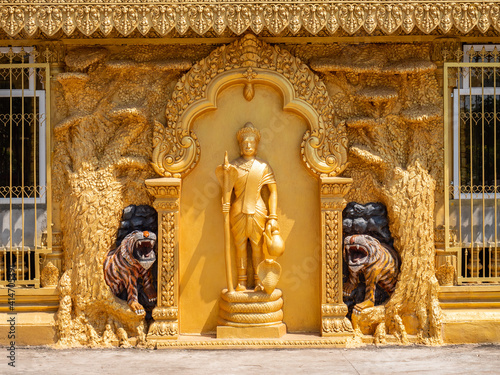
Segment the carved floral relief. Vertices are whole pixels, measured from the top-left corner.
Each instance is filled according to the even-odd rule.
[[[252,1],[241,4],[230,1],[211,3],[184,2],[181,7],[177,2],[148,2],[142,3],[132,0],[124,0],[108,5],[94,0],[83,4],[68,1],[56,2],[44,0],[37,2],[12,3],[0,6],[0,26],[10,38],[25,32],[30,37],[39,31],[51,37],[61,31],[68,36],[78,31],[86,36],[93,36],[98,30],[106,37],[114,30],[120,35],[128,36],[137,30],[141,35],[147,35],[152,31],[162,37],[174,32],[182,36],[190,30],[201,36],[213,32],[218,36],[229,30],[237,36],[248,30],[258,34],[266,30],[273,35],[281,35],[288,32],[294,35],[303,30],[313,36],[323,32],[333,35],[341,32],[351,35],[361,30],[369,34],[381,33],[389,35],[399,32],[406,34],[414,33],[428,34],[437,30],[448,34],[453,28],[465,34],[476,28],[484,34],[490,29],[500,30],[500,7],[495,1],[458,3],[451,1],[428,2],[420,1],[396,3],[388,1],[371,3],[362,3],[350,1],[319,2],[315,1],[275,3],[269,1],[259,2]]]
[[[349,165],[343,175],[353,179],[352,187],[345,199],[361,203],[382,202],[387,208],[390,232],[394,238],[394,247],[401,259],[401,267],[396,286],[390,300],[381,308],[362,309],[361,319],[380,323],[385,320],[388,331],[392,333],[402,342],[408,342],[408,331],[417,336],[420,343],[442,343],[441,329],[442,317],[438,299],[438,283],[435,276],[434,221],[433,217],[435,197],[443,188],[439,185],[443,171],[441,95],[436,78],[436,65],[429,60],[430,45],[425,44],[397,45],[340,46],[337,54],[311,60],[311,67],[325,74],[325,80],[335,106],[337,117],[346,122],[349,142]],[[422,7],[417,6],[418,16],[425,19],[429,30],[440,22],[435,4]],[[405,324],[401,316],[409,316],[414,320],[414,324]],[[385,333],[385,325],[378,335]]]
[[[293,89],[290,100],[296,99],[303,104],[293,105],[312,108],[312,119],[309,123],[310,129],[304,134],[301,151],[303,161],[312,172],[320,175],[335,176],[341,174],[347,165],[347,139],[345,135],[345,123],[336,123],[334,115],[335,109],[328,96],[325,85],[318,78],[301,60],[294,57],[286,50],[264,43],[251,34],[247,35],[231,44],[216,49],[206,58],[197,63],[177,84],[166,108],[167,125],[163,126],[160,122],[155,122],[155,130],[153,142],[153,167],[159,175],[169,177],[182,177],[195,167],[200,157],[201,150],[196,135],[190,128],[195,109],[200,104],[213,99],[207,97],[207,86],[212,85],[220,87],[224,79],[220,78],[221,73],[241,74],[240,79],[242,83],[251,84],[251,80],[266,80],[269,74],[274,74],[289,82],[283,85],[291,84]]]
[[[60,345],[69,346],[88,345],[93,346],[108,345],[113,336],[121,346],[129,346],[132,342],[145,346],[147,328],[143,314],[138,314],[112,292],[105,281],[103,264],[110,249],[115,247],[122,210],[131,204],[152,204],[143,181],[155,174],[150,166],[154,120],[164,106],[170,83],[180,75],[179,71],[186,69],[186,63],[172,57],[166,48],[150,48],[146,47],[124,48],[114,53],[107,48],[77,47],[69,50],[65,58],[67,72],[58,74],[54,82],[54,102],[57,108],[54,127],[54,198],[60,208],[61,226],[63,236],[64,268],[59,287],[61,295],[59,311],[57,317],[58,337]],[[164,192],[167,196],[176,192],[168,189]],[[169,253],[167,245],[159,251]],[[163,290],[157,294],[163,299]],[[168,279],[164,285],[168,287]]]
[[[203,50],[204,56],[185,76],[180,75],[191,65],[173,61],[166,69],[151,53],[145,63],[133,52],[111,55],[111,51],[103,48],[72,50],[66,57],[68,71],[57,76],[56,91],[59,118],[55,125],[54,177],[58,187],[55,195],[60,203],[64,237],[65,269],[60,282],[61,299],[58,322],[61,344],[101,345],[112,333],[126,346],[128,334],[144,339],[145,325],[126,305],[118,302],[105,286],[102,268],[104,258],[114,240],[121,210],[130,203],[152,204],[143,182],[157,173],[163,176],[184,176],[195,166],[201,152],[195,135],[181,120],[192,104],[204,99],[207,86],[214,83],[218,74],[233,73],[249,87],[247,96],[251,99],[251,84],[268,71],[281,75],[290,82],[298,98],[316,109],[320,120],[305,133],[301,148],[304,164],[320,177],[344,175],[353,178],[352,188],[324,183],[321,195],[346,195],[347,201],[380,201],[386,205],[395,247],[402,259],[400,279],[386,309],[391,325],[388,329],[406,343],[407,332],[401,316],[412,315],[419,321],[418,335],[421,342],[440,343],[441,314],[437,297],[437,281],[434,276],[433,217],[435,191],[442,172],[440,96],[435,74],[436,67],[429,59],[429,46],[424,44],[365,46],[336,45],[338,52],[316,60],[314,46],[296,46],[295,56],[309,56],[307,65],[284,49],[263,43],[251,36],[211,51]],[[299,24],[310,29],[347,27],[358,30],[362,27],[369,30],[382,18],[390,31],[398,25],[410,29],[419,17],[425,30],[448,26],[440,21],[435,10],[415,4],[413,11],[404,8],[380,11],[378,6],[368,9],[369,19],[362,17],[366,5],[342,9],[343,21],[320,7],[302,14],[299,8],[284,8],[297,29]],[[162,306],[152,316],[165,321],[155,327],[156,334],[178,335],[174,264],[175,238],[158,249],[163,258],[162,288],[158,291]],[[341,271],[332,258],[340,255],[334,244],[341,237],[338,231],[343,203],[327,198],[321,202],[328,273],[338,275]],[[198,23],[201,30],[228,27],[217,18],[223,13],[220,8],[204,9],[203,15],[179,9],[179,24],[170,22],[169,7],[157,8],[155,26],[163,30],[173,26],[184,32],[191,22]],[[338,280],[331,278],[326,286],[328,302],[322,306],[323,330],[331,332],[349,331],[344,320],[329,318],[347,313],[347,307],[340,305]],[[270,9],[253,19],[242,5],[233,11],[239,16],[232,27],[261,30],[267,22],[280,30],[283,26]],[[143,11],[119,11],[106,7],[99,29],[108,33],[114,16],[127,21],[123,33],[140,26],[146,31]],[[175,236],[179,200],[156,202],[156,208],[163,211],[161,230],[168,236]],[[36,21],[71,29],[78,26],[69,8],[58,12],[46,12]],[[152,195],[178,196],[180,191],[166,187]],[[90,8],[84,25],[89,32],[95,27]],[[460,14],[446,7],[451,22],[462,22]],[[201,52],[185,52],[193,60],[199,60]],[[308,65],[324,75],[321,81]],[[25,17],[35,17],[37,13],[32,9]]]

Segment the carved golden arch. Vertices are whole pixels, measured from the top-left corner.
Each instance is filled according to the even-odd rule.
[[[252,100],[254,91],[253,84],[265,84],[273,87],[281,93],[285,110],[295,112],[305,119],[309,128],[304,134],[301,150],[302,159],[307,167],[320,177],[322,260],[321,332],[323,336],[342,335],[352,332],[351,324],[345,317],[347,309],[342,300],[342,210],[347,202],[343,199],[353,181],[348,178],[336,177],[347,167],[347,140],[344,123],[334,124],[334,108],[323,82],[302,62],[287,51],[260,41],[254,36],[249,34],[229,45],[216,49],[206,58],[197,63],[177,84],[166,109],[167,127],[156,121],[153,142],[153,168],[163,177],[146,181],[148,190],[155,198],[154,204],[159,216],[159,251],[158,304],[152,313],[155,320],[149,330],[148,339],[161,345],[161,341],[178,337],[178,300],[179,296],[178,273],[179,246],[178,235],[181,186],[182,178],[196,166],[200,156],[200,144],[191,128],[195,118],[207,111],[217,108],[217,96],[223,89],[235,84],[244,84],[243,96],[248,100]]]
[[[250,101],[254,83],[263,83],[272,85],[282,93],[284,100],[284,109],[294,111],[304,116],[308,123],[309,128],[304,135],[301,150],[303,161],[312,172],[324,176],[338,176],[347,166],[347,140],[344,123],[334,124],[334,108],[324,84],[301,60],[293,56],[287,51],[260,41],[251,33],[229,45],[219,47],[206,58],[197,63],[177,84],[166,109],[167,127],[158,122],[155,125],[153,148],[153,166],[158,175],[181,178],[194,168],[200,158],[200,146],[191,127],[194,118],[209,109],[216,108],[216,98],[218,93],[230,84],[245,83],[244,95]]]

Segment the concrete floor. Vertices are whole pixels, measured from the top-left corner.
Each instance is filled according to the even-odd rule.
[[[412,346],[402,347],[391,346],[385,347],[370,346],[354,349],[324,349],[226,350],[183,350],[173,349],[155,350],[133,349],[86,349],[58,350],[42,347],[16,348],[15,369],[8,366],[7,347],[0,348],[0,374],[115,374],[119,375],[132,374],[221,374],[225,375],[264,374],[432,374],[500,374],[500,345],[489,345],[462,345],[439,347]]]

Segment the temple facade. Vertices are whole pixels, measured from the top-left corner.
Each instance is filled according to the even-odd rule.
[[[218,1],[28,1],[0,3],[0,343],[16,345],[190,347],[345,347],[374,343],[435,345],[500,341],[500,93],[500,6],[497,1]]]

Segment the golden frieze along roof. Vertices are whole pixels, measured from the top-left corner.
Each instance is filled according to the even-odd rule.
[[[126,37],[136,30],[145,37],[151,32],[161,37],[171,33],[182,36],[190,30],[201,36],[206,35],[216,36],[230,31],[238,36],[248,30],[258,34],[265,32],[275,35],[295,35],[300,32],[315,35],[321,32],[330,35],[346,34],[350,36],[360,31],[370,34],[428,34],[435,31],[443,34],[458,33],[467,34],[476,28],[483,34],[492,28],[500,32],[500,2],[495,0],[477,1],[325,1],[321,2],[315,1],[192,1],[118,0],[110,2],[99,0],[74,1],[54,0],[0,0],[0,26],[8,36],[35,37],[41,32],[49,37],[59,33],[69,36],[76,32],[89,36],[107,37],[112,31]]]

